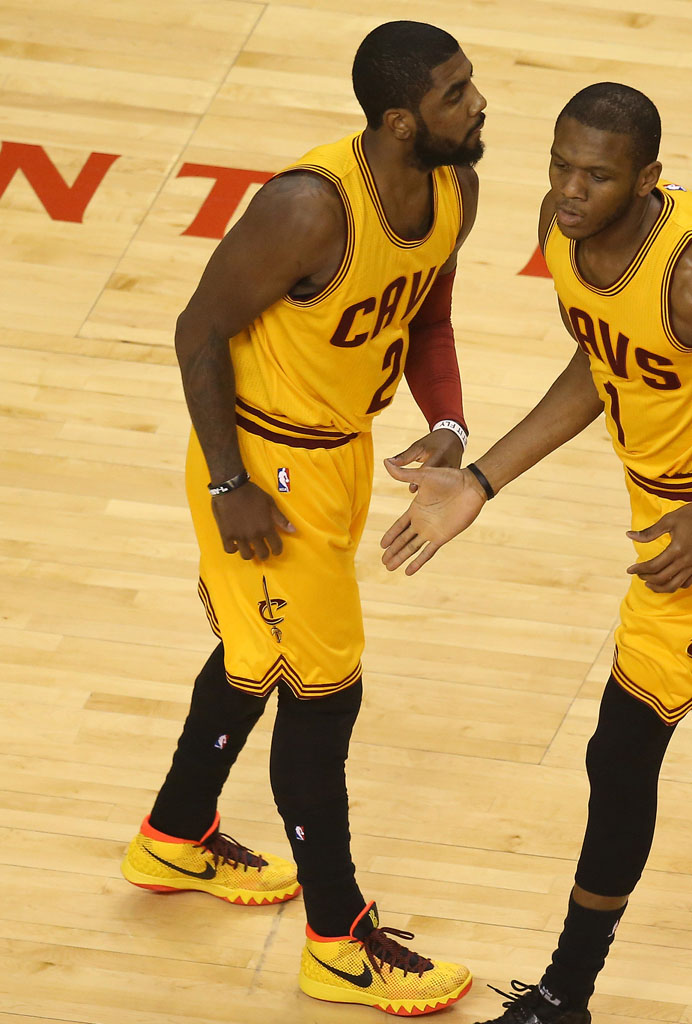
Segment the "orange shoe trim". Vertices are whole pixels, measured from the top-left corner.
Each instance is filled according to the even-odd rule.
[[[199,841],[201,844],[218,829],[220,821],[220,815],[218,811],[217,811],[212,824],[209,828],[203,835]]]
[[[218,827],[220,819],[220,813],[217,811],[212,825],[204,834],[201,839],[190,839],[171,836],[157,830],[150,825],[150,814],[145,817],[140,827],[140,833],[149,838],[162,842],[180,844],[201,843],[213,833]]]
[[[350,935],[336,936],[322,936],[318,934],[311,928],[309,924],[306,924],[306,935],[308,939],[315,942],[326,943],[344,941],[350,941],[351,937]]]
[[[238,897],[232,898],[226,898],[228,902],[246,906],[259,906],[275,904],[289,901],[299,894],[301,890],[301,886],[297,886],[297,888],[292,890],[287,891],[285,895],[269,896],[258,895],[258,899],[251,895],[249,898]]]
[[[415,1007],[410,1010],[403,1008],[396,1010],[389,1004],[376,1004],[377,1008],[383,1010],[389,1014],[408,1017],[426,1015],[440,1010],[452,1005],[466,995],[471,988],[473,979],[471,977],[468,982],[458,994],[446,1000],[426,1004],[424,1008],[420,1009]]]

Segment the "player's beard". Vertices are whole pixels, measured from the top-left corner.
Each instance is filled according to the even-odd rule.
[[[429,171],[439,166],[445,166],[452,165],[473,167],[481,159],[484,152],[484,144],[480,138],[474,143],[470,145],[466,141],[476,128],[483,125],[485,118],[484,114],[479,115],[479,123],[467,135],[465,140],[461,143],[431,133],[421,115],[417,112],[416,117],[417,130],[413,150],[413,158],[416,165],[422,170]]]

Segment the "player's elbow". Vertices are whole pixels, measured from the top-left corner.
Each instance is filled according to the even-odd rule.
[[[189,312],[189,307],[186,307],[177,318],[174,339],[175,349],[179,364],[183,366],[186,362],[192,348],[192,340],[194,321]]]
[[[189,305],[177,318],[174,340],[176,354],[183,376],[188,367],[196,358],[202,350],[206,350],[209,354],[228,353],[228,334],[220,327],[216,321],[199,308],[195,309]]]

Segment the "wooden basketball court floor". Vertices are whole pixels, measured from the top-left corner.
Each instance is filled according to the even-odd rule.
[[[550,280],[520,273],[532,255],[554,117],[569,95],[594,80],[619,80],[645,90],[663,112],[665,174],[692,184],[692,4],[686,0],[562,0],[375,1],[364,9],[348,0],[165,0],[1,0],[0,69],[2,80],[1,230],[2,562],[0,817],[0,1022],[93,1024],[361,1024],[374,1010],[313,1002],[295,987],[304,921],[301,900],[276,908],[242,909],[197,893],[166,899],[130,888],[119,875],[120,856],[159,787],[187,708],[192,679],[214,643],[195,594],[196,548],[185,505],[182,470],[188,423],[172,346],[173,326],[216,242],[203,234],[223,230],[235,190],[244,204],[265,173],[363,124],[350,88],[350,62],[360,39],[379,22],[400,17],[432,21],[457,34],[472,60],[488,102],[479,222],[460,259],[454,314],[475,456],[529,409],[570,357],[571,345],[559,322]],[[535,981],[555,944],[581,839],[587,791],[582,762],[609,665],[614,625],[631,555],[622,471],[599,423],[508,489],[470,530],[413,579],[387,575],[379,561],[378,538],[408,500],[378,464],[372,509],[359,560],[366,625],[366,696],[350,756],[353,844],[361,888],[378,902],[384,923],[413,930],[422,953],[467,962],[476,974],[475,989],[443,1018],[468,1024],[500,1010],[485,982]],[[591,1008],[600,1024],[640,1021],[692,1022],[692,735],[683,723],[664,766],[658,835],[647,871],[626,915]],[[221,800],[225,828],[247,844],[288,852],[267,781],[271,712],[251,736]],[[376,425],[377,456],[393,455],[422,432],[422,421],[404,388]]]

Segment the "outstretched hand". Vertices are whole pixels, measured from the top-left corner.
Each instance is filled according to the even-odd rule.
[[[661,553],[647,561],[636,563],[628,567],[627,572],[640,577],[648,588],[657,593],[670,593],[692,586],[692,504],[687,504],[664,515],[655,523],[642,531],[628,531],[626,536],[639,543],[648,543],[665,534],[670,534],[670,542]]]
[[[461,441],[455,432],[444,427],[428,434],[414,442],[403,452],[386,461],[395,466],[402,467],[414,462],[418,462],[430,467],[442,467],[459,468],[464,451]],[[408,487],[412,494],[417,491],[417,484],[411,480]]]
[[[427,464],[421,469],[403,469],[390,458],[384,463],[391,476],[398,480],[417,485],[417,494],[409,508],[390,528],[382,538],[381,545],[385,549],[382,560],[388,570],[393,571],[413,556],[417,556],[405,569],[406,575],[412,575],[434,556],[440,547],[464,530],[475,520],[487,498],[473,474],[467,470],[444,468],[432,468]]]

